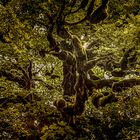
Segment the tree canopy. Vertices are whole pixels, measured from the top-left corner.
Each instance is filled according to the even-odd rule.
[[[140,41],[140,4],[139,0],[82,0],[0,0],[0,93],[1,115],[0,126],[0,139],[23,139],[32,140],[36,139],[49,140],[57,140],[61,139],[68,140],[74,139],[87,140],[91,139],[100,140],[116,140],[120,139],[128,140],[140,138],[140,89]]]

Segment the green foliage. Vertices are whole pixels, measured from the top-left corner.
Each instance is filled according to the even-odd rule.
[[[124,0],[118,1],[120,0],[113,0],[115,1],[110,1],[109,6],[109,8],[110,18],[115,19],[115,20],[120,18],[122,15],[126,15],[128,16],[130,14],[136,15],[139,14],[140,4],[139,0],[132,0],[134,1],[128,0]]]
[[[44,126],[42,129],[42,133],[44,134],[41,138],[41,140],[55,140],[64,139],[68,140],[69,139],[73,139],[73,137],[75,134],[74,130],[64,122],[62,120],[61,122],[57,122],[57,124],[54,123],[52,124],[48,127],[49,126]]]
[[[139,109],[140,111],[139,105],[140,101],[139,100],[139,94],[140,94],[139,90],[139,86],[138,86],[134,88],[123,92],[116,96],[120,97],[119,98],[119,101],[115,103],[108,104],[104,107],[100,107],[99,109],[95,109],[92,105],[91,107],[91,100],[89,100],[88,107],[85,113],[86,113],[87,117],[90,117],[90,121],[94,121],[93,122],[92,130],[96,136],[97,137],[108,139],[132,139],[138,139],[140,130],[140,124],[139,117],[140,119],[139,112],[140,114]],[[90,125],[86,127],[91,127]]]
[[[90,97],[86,104],[85,114],[76,117],[76,122],[74,126],[69,126],[63,119],[60,113],[56,109],[53,102],[62,96],[63,90],[63,63],[51,54],[48,41],[46,37],[47,28],[44,27],[40,22],[50,26],[50,21],[45,17],[47,12],[54,17],[55,21],[58,14],[59,8],[62,4],[62,2],[57,0],[38,0],[34,1],[30,0],[13,0],[8,3],[4,4],[4,1],[0,1],[0,36],[2,33],[6,43],[0,42],[0,122],[0,139],[4,139],[8,140],[13,139],[36,139],[49,140],[63,139],[68,140],[75,139],[73,140],[105,139],[110,140],[115,139],[130,140],[139,138],[140,130],[140,102],[139,98],[140,94],[140,87],[136,86],[125,91],[115,93],[119,100],[118,102],[107,104],[103,107],[95,108],[92,103]],[[110,1],[108,7],[109,11],[109,15],[108,19],[96,25],[92,25],[88,22],[82,23],[77,25],[66,27],[70,32],[77,35],[82,40],[82,44],[92,42],[94,43],[91,48],[92,54],[89,59],[96,58],[102,58],[92,70],[99,78],[103,79],[106,73],[110,78],[113,67],[109,62],[118,63],[124,55],[123,51],[134,46],[137,53],[137,64],[134,66],[128,65],[129,69],[139,72],[140,52],[140,29],[139,0],[122,0],[121,5],[119,0]],[[24,69],[26,74],[28,68],[29,60],[31,60],[33,64],[32,69],[32,79],[36,85],[28,90],[26,90],[16,81],[10,80],[1,74],[1,71],[5,71],[10,73],[14,76],[20,78],[23,76],[23,71],[14,66],[17,65]],[[67,21],[74,22],[82,18],[85,15],[86,7],[85,10],[81,9],[79,13],[75,13],[67,17]],[[107,88],[99,90],[93,89],[93,95],[102,92],[111,91]],[[66,3],[65,15],[70,9],[71,0],[67,0]],[[53,33],[56,40],[60,43],[63,39],[56,35],[56,24]],[[120,80],[131,77],[137,77],[133,74],[129,74],[125,76],[127,77],[115,78]],[[76,10],[81,1],[77,1],[76,6],[72,10]],[[120,68],[115,68],[116,72],[120,71]],[[101,1],[97,1],[99,4]]]

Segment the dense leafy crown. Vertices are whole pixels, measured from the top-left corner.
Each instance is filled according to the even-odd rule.
[[[0,139],[32,139],[52,140],[63,139],[67,140],[76,139],[83,139],[87,140],[92,139],[103,139],[107,140],[118,139],[139,139],[140,127],[140,110],[139,106],[140,102],[139,98],[140,94],[140,42],[140,12],[139,14],[140,4],[139,0],[71,0],[0,0],[0,93],[0,118]]]

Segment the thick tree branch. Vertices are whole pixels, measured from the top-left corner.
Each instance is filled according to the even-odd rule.
[[[122,70],[124,70],[128,69],[129,58],[131,53],[134,51],[136,51],[135,48],[136,47],[132,47],[130,48],[125,51],[123,56],[121,60],[120,61],[120,66]],[[133,62],[136,62],[137,59],[133,59]],[[132,56],[135,57],[135,56],[136,55]]]
[[[25,88],[26,86],[26,81],[20,77],[15,76],[9,72],[2,70],[0,72],[0,77],[3,77],[1,76],[6,77],[6,79],[10,81],[16,82],[20,85],[18,86]]]
[[[117,82],[113,83],[112,90],[116,92],[120,92],[129,88],[132,88],[133,86],[140,85],[140,78],[130,78],[132,79],[127,79]]]
[[[101,89],[105,87],[110,87],[111,88],[114,82],[115,82],[119,81],[115,79],[106,79],[96,80],[86,79],[86,84],[87,88],[92,89],[90,88]]]

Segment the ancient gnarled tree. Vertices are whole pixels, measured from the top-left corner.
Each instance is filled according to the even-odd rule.
[[[47,39],[49,43],[49,51],[39,51],[40,56],[44,57],[48,53],[56,57],[62,61],[63,65],[63,80],[62,85],[64,93],[63,94],[63,99],[57,100],[54,104],[61,113],[63,117],[66,121],[70,123],[74,123],[74,116],[80,115],[84,112],[85,102],[89,96],[94,95],[93,89],[101,89],[107,87],[113,91],[110,93],[100,94],[93,97],[93,104],[97,107],[104,106],[108,103],[117,101],[114,92],[119,92],[135,85],[140,85],[140,78],[133,78],[127,79],[120,81],[115,77],[123,77],[128,74],[134,72],[135,72],[136,76],[140,74],[132,70],[132,69],[137,61],[137,52],[135,47],[131,47],[124,51],[122,58],[118,61],[113,60],[107,56],[104,62],[104,57],[98,58],[94,57],[90,58],[91,55],[94,51],[94,49],[90,50],[91,43],[85,48],[84,48],[79,36],[74,35],[73,33],[69,31],[69,27],[86,22],[89,24],[96,24],[101,22],[106,19],[108,15],[107,11],[108,5],[108,0],[101,0],[101,4],[97,6],[95,0],[74,0],[70,1],[66,0],[57,1],[59,0],[41,1],[36,1],[32,6],[32,1],[30,0],[28,3],[19,1],[19,2],[13,9],[17,18],[22,22],[28,23],[30,25],[30,29],[34,29],[35,26],[43,27]],[[29,90],[30,88],[35,86],[32,76],[33,76],[32,69],[32,63],[31,60],[29,66],[26,70],[19,66],[15,65],[16,69],[20,70],[22,73],[22,77],[19,78],[4,70],[0,70],[0,76],[5,76],[8,80],[17,82],[19,86],[25,89]],[[101,79],[95,75],[91,69],[95,67],[96,65],[104,69],[104,71],[109,71],[113,78],[107,79]],[[0,41],[3,43],[10,43],[3,39],[6,33],[7,35],[7,31],[0,33]],[[82,13],[78,21],[71,21],[72,18],[75,13],[78,14]],[[4,4],[3,7],[4,8],[6,4]]]

